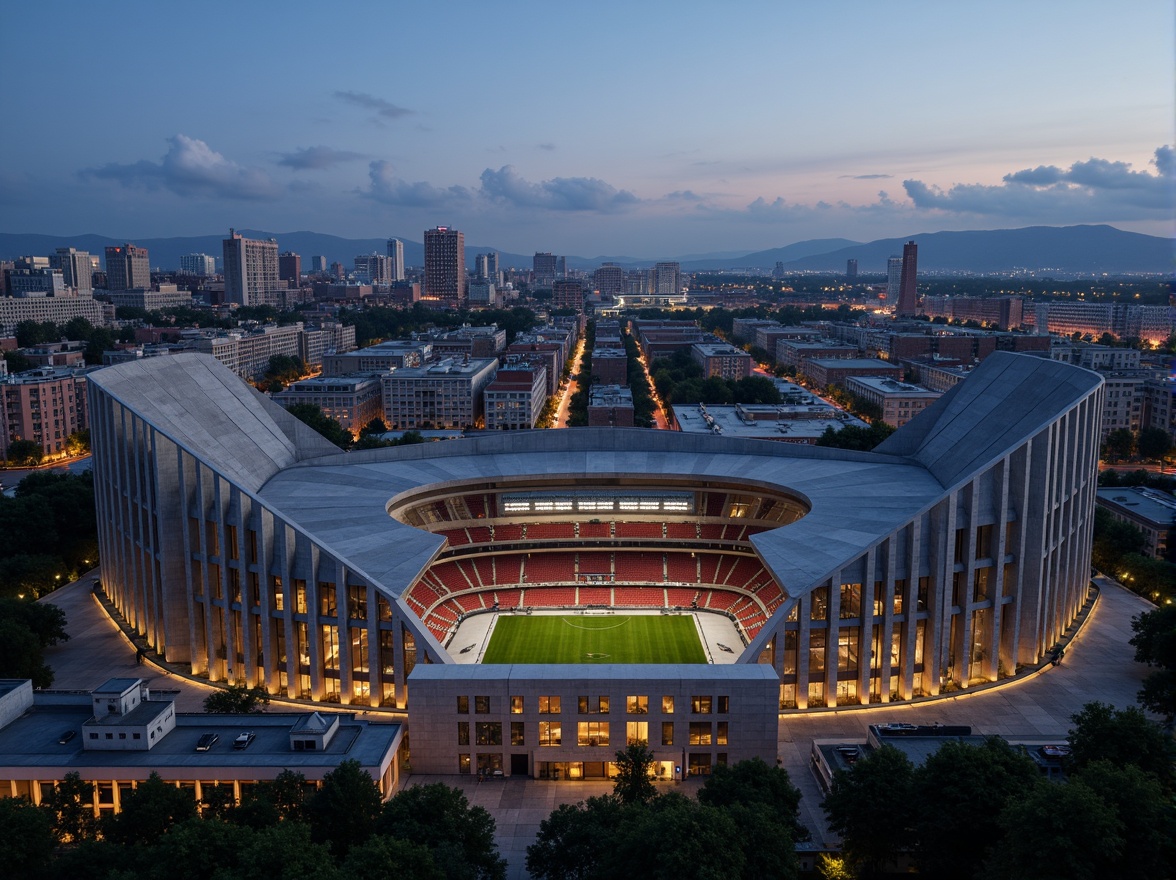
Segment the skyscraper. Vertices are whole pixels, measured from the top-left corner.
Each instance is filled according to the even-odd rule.
[[[391,281],[396,282],[405,280],[405,268],[403,242],[394,238],[387,239],[387,255],[391,261]]]
[[[915,316],[918,311],[918,305],[916,284],[917,268],[917,244],[913,241],[909,241],[904,247],[901,262],[901,278],[896,315],[900,317]]]
[[[892,303],[896,303],[898,298],[901,285],[902,271],[902,258],[898,256],[892,256],[888,259],[887,270],[887,287],[886,291],[887,299]]]
[[[138,247],[129,243],[122,246],[109,246],[105,248],[107,280],[107,288],[111,291],[150,288],[150,269],[147,249]]]
[[[278,242],[272,239],[267,241],[247,239],[230,228],[230,236],[222,241],[225,281],[225,301],[250,306],[266,304],[279,304],[275,295],[277,291],[285,290],[287,286],[280,278],[278,258]]]
[[[616,263],[606,262],[593,273],[593,285],[603,298],[611,298],[624,293],[625,289],[625,278],[623,268]]]
[[[536,252],[533,258],[533,270],[532,274],[534,287],[541,289],[551,289],[556,277],[557,259],[553,254],[546,252]]]
[[[488,280],[496,284],[500,283],[499,272],[498,252],[490,252],[488,253],[478,254],[476,258],[476,274],[480,277]]]
[[[56,248],[56,254],[50,258],[50,267],[61,269],[63,277],[63,283],[67,286],[75,288],[79,293],[89,293],[92,287],[91,255],[85,251],[79,251],[72,247]]]
[[[848,259],[846,266],[846,275],[847,281],[853,282],[857,279],[858,271],[858,259]]]
[[[676,262],[658,262],[654,268],[654,294],[661,296],[678,296],[681,291],[680,263]]]
[[[199,276],[209,276],[215,274],[215,257],[201,253],[180,255],[180,268],[182,273]]]
[[[298,287],[301,279],[301,257],[297,252],[288,251],[280,253],[278,258],[279,272],[279,278],[291,287]]]
[[[424,232],[425,273],[423,294],[425,298],[442,300],[451,305],[460,306],[465,304],[467,297],[464,249],[464,235],[460,231],[446,227],[439,226]]]

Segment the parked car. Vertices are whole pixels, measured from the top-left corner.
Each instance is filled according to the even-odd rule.
[[[77,731],[73,729],[69,729],[62,733],[58,740],[58,744],[66,744],[73,740],[77,736]]]
[[[233,748],[236,750],[243,750],[249,747],[255,738],[255,733],[251,731],[243,732],[236,737],[234,741]]]
[[[219,740],[219,736],[215,733],[204,733],[199,739],[196,746],[196,751],[201,752],[209,751]]]

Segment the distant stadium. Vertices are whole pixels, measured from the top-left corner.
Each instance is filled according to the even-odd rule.
[[[661,734],[663,764],[698,771],[749,752],[774,757],[776,711],[909,700],[1006,678],[1045,655],[1086,599],[1102,384],[1094,373],[1035,357],[998,353],[872,453],[640,430],[580,429],[485,435],[466,440],[343,454],[206,356],[182,355],[110,367],[90,376],[89,391],[104,582],[119,610],[155,649],[211,681],[241,681],[286,697],[409,710],[414,766],[434,772],[585,773],[593,748]]]

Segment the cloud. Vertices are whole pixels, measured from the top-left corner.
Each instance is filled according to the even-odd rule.
[[[619,210],[638,204],[641,200],[629,191],[617,189],[606,182],[596,178],[580,177],[565,178],[559,177],[536,183],[527,180],[518,175],[512,166],[506,165],[496,171],[488,168],[481,174],[481,194],[491,201],[521,207],[580,212],[607,212]]]
[[[336,91],[333,96],[342,101],[364,109],[374,111],[377,115],[386,119],[396,119],[413,113],[413,111],[399,106],[385,100],[366,93],[350,91]]]
[[[360,194],[379,202],[399,207],[446,208],[458,205],[468,205],[473,199],[473,193],[465,187],[459,186],[440,188],[426,182],[410,182],[396,176],[393,165],[383,160],[369,163],[369,187]]]
[[[666,194],[663,198],[667,201],[671,201],[700,202],[704,201],[703,197],[699,195],[691,190],[679,190]]]
[[[555,144],[551,143],[541,143],[537,145],[540,150],[549,151],[555,151],[557,148]]]
[[[212,149],[205,141],[178,134],[168,140],[169,149],[159,163],[145,160],[130,164],[112,163],[99,168],[82,170],[82,176],[103,180],[110,180],[126,186],[168,190],[182,196],[199,196],[251,201],[271,200],[280,197],[281,189],[263,170],[244,167]]]
[[[315,146],[295,150],[285,154],[278,160],[278,164],[297,170],[323,170],[339,164],[364,158],[362,154],[349,151],[339,150],[324,146]]]
[[[884,179],[891,179],[893,175],[881,173],[871,173],[873,174],[849,175],[839,175],[839,179],[867,180]]]
[[[1176,158],[1171,145],[1157,148],[1152,163],[1156,170],[1133,171],[1129,163],[1094,158],[1073,163],[1068,169],[1050,165],[1021,170],[1005,175],[1000,185],[957,184],[945,190],[918,180],[907,180],[902,183],[908,196],[917,207],[955,213],[1028,217],[1060,222],[1149,219],[1159,212],[1170,212],[1176,185]]]

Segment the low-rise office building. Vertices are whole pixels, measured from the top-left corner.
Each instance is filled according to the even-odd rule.
[[[542,364],[530,365],[516,363],[499,369],[494,378],[485,388],[484,395],[485,426],[487,430],[517,430],[534,428],[538,422],[547,399],[547,370]]]
[[[478,426],[484,421],[484,391],[493,379],[498,367],[497,358],[460,359],[446,358],[417,367],[407,367],[396,370],[383,377],[384,417],[391,428],[402,430],[424,428],[466,428]]]
[[[590,387],[588,410],[588,426],[593,427],[634,427],[634,407],[632,391],[630,387],[617,384],[603,385],[597,384]]]
[[[273,396],[274,401],[285,408],[300,404],[307,404],[319,407],[326,416],[339,422],[344,429],[356,433],[374,419],[384,419],[383,391],[380,379],[374,376],[359,376],[333,377],[319,376],[297,381]]]
[[[879,407],[884,422],[893,427],[900,427],[942,396],[942,392],[934,391],[912,384],[889,378],[869,377],[850,377],[846,383],[846,389],[856,396]]]
[[[752,372],[753,362],[750,354],[726,342],[715,343],[695,343],[691,348],[692,359],[701,366],[704,376],[728,379],[738,379],[750,376]]]
[[[1173,560],[1176,549],[1176,498],[1159,490],[1141,487],[1105,487],[1098,489],[1096,503],[1117,520],[1134,526],[1145,534],[1147,541],[1147,552],[1152,558]]]

